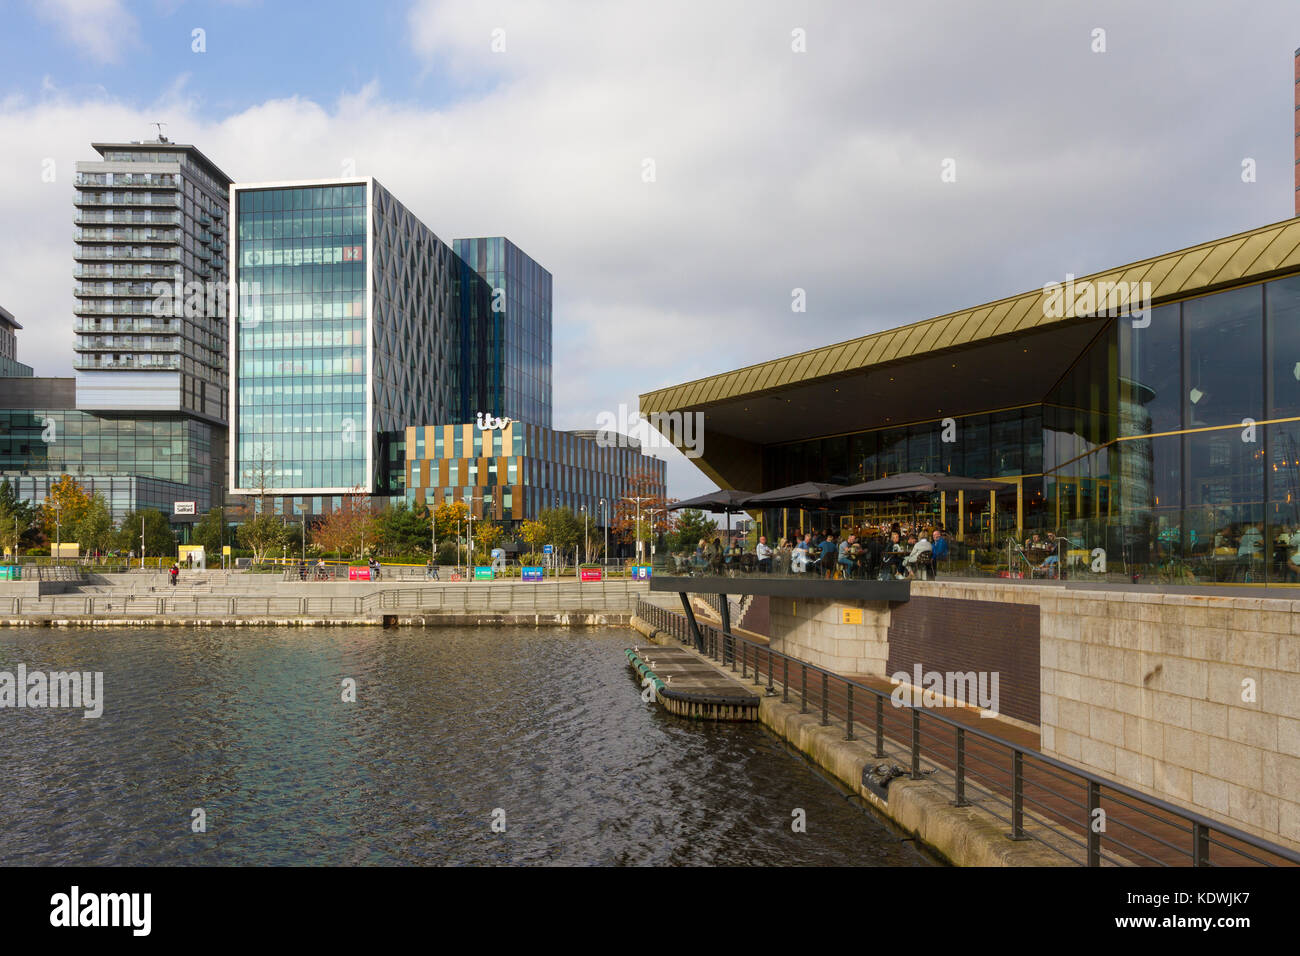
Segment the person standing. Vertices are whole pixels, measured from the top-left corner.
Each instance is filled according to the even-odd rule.
[[[179,574],[179,567],[177,563],[173,562],[169,572],[171,586],[174,587],[176,586]]]

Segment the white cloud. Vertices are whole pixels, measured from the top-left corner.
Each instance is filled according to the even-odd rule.
[[[136,45],[137,22],[120,0],[33,0],[31,5],[40,17],[56,26],[64,39],[97,63],[108,64],[120,62],[124,54]]]
[[[166,100],[138,108],[105,99],[0,102],[0,209],[23,230],[0,230],[0,299],[25,325],[19,354],[45,374],[70,372],[72,336],[72,162],[96,158],[88,142],[148,137],[164,112],[173,141],[194,143],[237,180],[339,176],[345,159],[378,178],[443,238],[506,234],[555,275],[555,424],[594,427],[596,414],[649,390],[970,305],[1291,215],[1291,43],[1285,4],[1261,3],[1249,21],[1211,2],[1190,3],[1176,21],[1107,1],[1081,17],[1014,2],[1019,15],[990,19],[981,10],[919,2],[885,10],[844,4],[592,4],[556,0],[551,3],[416,3],[409,19],[409,43],[458,98],[440,109],[401,101],[372,83],[325,104],[301,96],[267,101],[232,115],[209,117],[200,104],[214,92],[157,77]],[[694,467],[677,459],[670,466],[674,492],[684,497],[711,487]],[[1087,50],[1093,18],[1107,24],[1111,52],[1099,57]],[[1248,187],[1237,180],[1241,155],[1260,163],[1260,182]],[[958,161],[958,183],[940,183],[939,162],[950,155]],[[788,39],[795,25],[807,29],[808,53],[793,54]],[[43,157],[58,158],[59,182],[38,180]],[[794,287],[807,290],[808,313],[790,312]],[[492,29],[505,29],[506,53],[491,53]],[[642,182],[642,159],[656,160],[657,182]]]

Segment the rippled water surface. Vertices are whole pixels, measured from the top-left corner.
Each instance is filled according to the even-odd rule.
[[[0,629],[0,669],[103,671],[106,703],[101,719],[83,719],[80,711],[0,709],[0,862],[7,864],[563,864],[928,865],[927,859],[759,726],[690,724],[643,703],[622,651],[639,638],[626,629],[115,629]],[[206,811],[207,833],[190,833],[192,809]],[[357,703],[343,703],[341,681],[356,680]],[[791,832],[793,809],[806,811],[807,832]],[[492,832],[493,811],[504,810],[505,833]]]

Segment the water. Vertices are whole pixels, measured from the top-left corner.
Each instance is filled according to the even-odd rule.
[[[759,726],[690,724],[643,703],[622,651],[640,638],[625,629],[113,629],[0,629],[0,669],[103,671],[106,701],[99,720],[66,710],[0,709],[0,864],[505,864],[928,865],[928,859]],[[343,703],[341,681],[356,680],[357,703]],[[191,833],[193,809],[206,812],[207,833]],[[806,811],[807,832],[792,833],[793,809]],[[505,833],[492,832],[493,811],[504,810]]]

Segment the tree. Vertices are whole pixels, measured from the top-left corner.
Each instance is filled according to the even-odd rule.
[[[520,527],[520,538],[529,546],[530,552],[537,554],[541,552],[541,546],[547,543],[548,531],[547,526],[539,520],[525,520]]]
[[[504,536],[504,531],[500,526],[489,520],[483,520],[475,524],[474,535],[475,539],[481,551],[486,555],[490,555],[492,548],[496,547]]]
[[[622,494],[615,502],[611,531],[623,540],[648,542],[657,535],[671,533],[674,523],[674,513],[666,510],[672,499],[666,498],[665,489],[654,472],[642,471],[630,475],[626,480]]]
[[[213,556],[220,556],[224,538],[222,526],[223,518],[222,510],[218,508],[211,508],[194,526],[191,533],[192,543],[203,547],[209,561],[213,560]]]
[[[701,538],[709,542],[717,535],[718,527],[716,521],[705,516],[704,512],[698,509],[684,509],[677,513],[675,532],[669,536],[669,548],[676,552],[693,552]]]
[[[240,527],[240,537],[245,546],[252,550],[254,563],[258,564],[265,560],[267,554],[271,549],[284,545],[290,536],[282,517],[264,510]]]
[[[6,478],[0,484],[0,545],[16,554],[26,538],[30,541],[37,509],[27,500],[19,498],[16,491]]]
[[[42,533],[49,542],[76,540],[75,530],[91,504],[91,496],[69,475],[65,475],[49,487],[45,500],[40,509],[39,522]]]
[[[548,540],[543,543],[555,544],[559,556],[567,553],[568,549],[575,548],[582,539],[583,533],[582,523],[568,507],[540,510],[538,517],[539,522],[546,528]]]
[[[404,500],[384,510],[377,518],[377,529],[382,553],[389,555],[401,555],[427,551],[430,544],[430,529],[427,509],[421,505],[418,510],[411,508]]]
[[[378,524],[371,499],[357,491],[344,497],[340,506],[324,516],[317,526],[313,536],[314,543],[325,551],[359,557],[363,556],[367,548],[374,546],[378,540]]]
[[[111,512],[102,494],[96,493],[91,499],[89,505],[75,527],[75,538],[83,555],[92,552],[101,552],[109,550],[112,546],[115,533]]]
[[[175,557],[177,552],[177,543],[166,516],[156,509],[149,508],[130,513],[124,517],[116,535],[116,546],[123,553],[134,552],[138,557],[141,553],[141,526],[143,520],[144,534],[145,554],[154,557]]]

